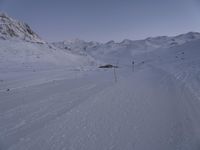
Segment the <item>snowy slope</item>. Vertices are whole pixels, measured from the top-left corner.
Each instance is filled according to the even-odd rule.
[[[37,69],[41,68],[45,69],[45,68],[66,67],[71,67],[69,68],[77,67],[81,67],[91,66],[96,64],[95,60],[90,57],[76,55],[72,54],[69,52],[64,52],[58,49],[51,48],[50,49],[48,45],[44,44],[39,44],[29,43],[22,41],[0,40],[0,48],[1,46],[0,55],[0,68],[3,69],[15,68],[15,67],[21,70],[20,68],[30,69],[33,68]]]
[[[189,42],[182,45],[166,49],[159,49],[148,53],[135,55],[135,61],[139,64],[143,61],[145,65],[146,63],[150,65],[167,72],[174,76],[175,78],[179,80],[186,86],[190,89],[190,91],[194,93],[199,100],[200,100],[200,93],[199,95],[200,87],[200,78],[199,80],[200,72],[199,68],[200,64],[200,40],[196,40],[196,41]]]
[[[27,41],[23,38],[26,31],[21,32],[21,28],[28,29],[24,26],[19,24],[20,32],[15,25],[10,25],[0,30],[2,38],[0,41],[0,150],[111,150],[200,150],[200,91],[200,38],[199,33],[192,33],[192,32],[174,37],[161,37],[149,38],[137,41],[125,40],[119,43],[112,41],[105,44],[94,42],[86,42],[79,40],[68,41],[52,44],[38,42],[38,36],[30,35]],[[97,62],[92,57],[107,62],[118,63],[119,68],[115,69],[105,69],[81,71],[75,68],[90,66]],[[18,36],[13,36],[8,28],[13,30]],[[131,62],[134,58],[135,63],[133,71]],[[115,82],[114,74],[116,72],[117,82]],[[11,19],[13,24],[18,24]]]
[[[58,48],[55,48],[53,45],[49,44],[43,40],[25,23],[13,19],[4,13],[0,13],[0,66],[1,72],[5,70],[6,71],[14,69],[18,71],[22,69],[27,70],[43,69],[52,68],[67,67],[74,68],[80,68],[89,66],[93,66],[98,63],[90,56],[88,56],[73,54],[68,51],[63,51]]]
[[[61,150],[117,150],[131,150],[199,150],[200,146],[200,97],[199,93],[200,87],[199,77],[200,73],[199,67],[200,63],[200,40],[190,42],[169,48],[159,49],[135,55],[135,70],[133,73],[130,62],[126,64],[119,62],[120,68],[116,69],[117,77],[117,83],[114,82],[113,70],[99,70],[84,72],[71,71],[69,76],[69,70],[49,70],[49,81],[45,82],[40,81],[45,79],[46,73],[42,74],[36,72],[34,79],[35,85],[30,83],[23,87],[20,83],[27,82],[27,78],[22,78],[18,75],[20,82],[13,83],[6,80],[0,81],[11,90],[7,92],[5,87],[0,92],[0,148],[7,150],[52,150],[56,149]]]

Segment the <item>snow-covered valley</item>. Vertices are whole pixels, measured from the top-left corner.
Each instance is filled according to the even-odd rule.
[[[62,42],[50,44],[46,42],[38,43],[38,37],[29,35],[28,41],[24,41],[23,34],[17,31],[21,35],[13,38],[9,34],[4,38],[0,40],[0,150],[132,150],[200,150],[200,68],[200,34],[192,32],[174,37],[163,37],[149,38],[137,41],[125,40],[120,43],[111,41],[107,43],[87,42],[77,40],[69,42]],[[106,64],[111,63],[119,68],[103,69],[98,68],[100,64]],[[134,59],[134,71],[131,63]],[[4,33],[1,37],[5,37]]]

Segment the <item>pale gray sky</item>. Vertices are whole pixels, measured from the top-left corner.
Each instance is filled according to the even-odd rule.
[[[0,10],[6,12],[11,16],[28,23],[43,39],[50,41],[58,41],[66,39],[70,39],[79,38],[85,40],[105,41],[112,40],[119,41],[126,38],[131,39],[141,39],[149,36],[166,35],[173,35],[193,31],[200,31],[200,4],[199,0],[0,0]]]

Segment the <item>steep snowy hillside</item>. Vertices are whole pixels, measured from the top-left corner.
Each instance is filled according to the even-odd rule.
[[[20,21],[14,20],[4,13],[0,13],[0,67],[1,71],[12,70],[14,67],[16,71],[20,69],[32,70],[41,68],[45,69],[50,68],[69,67],[72,68],[76,67],[77,68],[91,66],[95,65],[96,61],[90,56],[72,54],[70,51],[63,51],[49,44],[40,38],[27,24]]]
[[[91,57],[87,56],[83,56],[72,54],[69,52],[64,52],[58,49],[50,48],[49,49],[49,45],[45,44],[38,44],[30,43],[22,41],[0,40],[0,66],[1,72],[4,70],[13,70],[13,68],[20,69],[20,70],[24,68],[26,70],[42,69],[55,68],[65,67],[72,68],[78,68],[82,67],[83,68],[88,66],[92,66],[96,64],[95,60]]]
[[[7,14],[0,12],[0,38],[3,39],[20,39],[31,42],[40,43],[45,43],[29,26],[29,25],[23,22],[15,20],[8,16]]]

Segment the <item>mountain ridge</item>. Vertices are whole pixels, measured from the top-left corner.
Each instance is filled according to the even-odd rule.
[[[38,34],[34,32],[28,24],[21,21],[16,20],[10,17],[5,13],[4,12],[0,12],[0,38],[6,40],[13,39],[17,40],[18,39],[23,40],[29,42],[38,43],[42,44],[46,43]]]
[[[109,41],[105,43],[91,41],[89,42],[82,40],[78,39],[70,40],[66,40],[58,42],[53,42],[52,44],[57,47],[63,49],[70,50],[74,49],[75,50],[79,49],[80,50],[84,50],[98,47],[98,46],[106,48],[114,48],[125,47],[130,47],[134,49],[143,49],[154,48],[152,49],[159,48],[167,48],[183,44],[187,42],[188,42],[200,39],[200,33],[196,32],[188,32],[188,33],[176,35],[177,36],[165,36],[149,37],[145,39],[141,40],[136,40],[124,39],[124,40],[120,42],[116,42],[113,40]],[[143,47],[140,46],[143,45]]]

